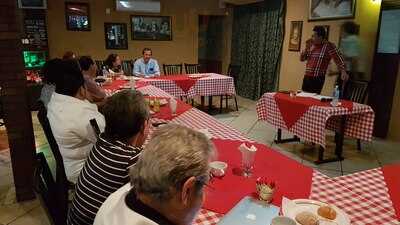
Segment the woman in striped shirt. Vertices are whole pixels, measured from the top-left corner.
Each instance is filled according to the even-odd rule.
[[[129,168],[136,163],[138,157],[142,149],[142,146],[148,134],[148,127],[149,111],[147,106],[141,93],[130,90],[126,90],[115,94],[109,98],[103,108],[103,112],[105,119],[105,132],[100,135],[96,144],[93,148],[81,172],[76,185],[76,192],[71,207],[69,211],[67,224],[71,225],[92,224],[98,210],[107,197],[125,184],[129,182]]]

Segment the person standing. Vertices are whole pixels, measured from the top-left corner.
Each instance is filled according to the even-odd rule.
[[[133,75],[147,78],[149,77],[160,76],[160,71],[159,66],[157,60],[153,59],[152,56],[152,50],[149,48],[144,48],[142,52],[143,56],[143,57],[136,60],[134,64]]]
[[[334,44],[328,41],[326,37],[326,32],[324,26],[315,26],[313,30],[313,34],[311,39],[307,40],[306,45],[306,49],[301,53],[300,60],[303,61],[307,61],[305,74],[303,79],[302,88],[303,91],[308,92],[320,94],[322,90],[325,81],[325,77],[329,63],[333,59],[340,71],[340,77],[343,81],[348,79],[348,75],[345,69],[344,61],[341,54]]]
[[[343,31],[340,44],[340,50],[343,54],[344,62],[345,62],[346,70],[349,75],[349,80],[360,80],[362,77],[362,73],[360,64],[361,62],[360,57],[361,59],[361,45],[360,40],[358,36],[358,25],[353,22],[349,21],[342,24],[342,31]],[[342,80],[338,76],[337,83],[341,89],[342,87]],[[343,89],[345,94],[348,91],[346,86]]]

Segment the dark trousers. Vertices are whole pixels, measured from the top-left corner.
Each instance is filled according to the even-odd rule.
[[[320,94],[322,90],[325,80],[325,76],[315,76],[317,77],[311,76],[304,76],[303,81],[302,87],[302,91]]]

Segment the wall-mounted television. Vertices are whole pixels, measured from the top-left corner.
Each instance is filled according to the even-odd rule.
[[[19,8],[28,9],[45,9],[47,8],[47,4],[46,0],[18,0],[18,4]]]
[[[161,11],[161,5],[160,0],[116,0],[116,11],[127,11],[131,12],[150,13],[160,13]]]
[[[45,64],[47,57],[47,52],[45,51],[23,51],[23,53],[24,65],[26,69],[37,69],[41,68]]]

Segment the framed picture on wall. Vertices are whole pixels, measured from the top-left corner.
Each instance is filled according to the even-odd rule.
[[[289,47],[289,51],[300,51],[301,46],[301,42],[302,32],[303,21],[292,21],[291,23],[290,32]]]
[[[47,4],[46,0],[18,0],[18,4],[19,8],[28,9],[45,9],[47,8]]]
[[[158,16],[136,15],[132,15],[131,18],[131,22],[132,40],[143,40],[166,41],[172,41],[172,35],[171,16]]]
[[[330,20],[337,19],[354,18],[355,10],[356,0],[309,0],[309,20],[327,20],[332,19]]]
[[[66,2],[65,5],[65,12],[66,24],[67,30],[76,31],[89,31],[91,30],[90,21],[90,14],[89,5],[88,3],[72,2]]]
[[[105,39],[106,50],[107,49],[128,49],[127,27],[126,23],[104,23]]]

